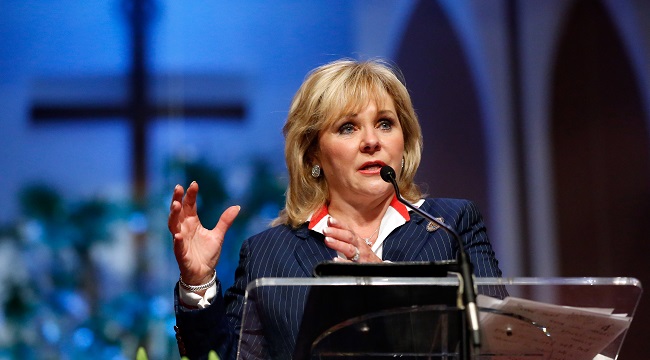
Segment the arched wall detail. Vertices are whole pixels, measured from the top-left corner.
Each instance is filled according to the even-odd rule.
[[[540,277],[558,276],[557,243],[555,212],[553,174],[549,127],[551,82],[550,77],[562,24],[565,20],[571,1],[553,1],[533,2],[525,1],[520,4],[521,32],[520,39],[522,72],[522,95],[524,148],[526,179],[525,189],[528,200],[528,215],[529,233],[523,235],[529,238],[529,254],[526,254],[532,270],[530,275]]]
[[[624,43],[626,52],[630,59],[635,72],[639,90],[642,96],[646,117],[646,126],[649,138],[650,136],[650,37],[650,26],[643,15],[650,13],[650,2],[646,1],[639,1],[635,2],[629,1],[606,0],[604,3]],[[645,7],[645,11],[639,11],[639,6]]]
[[[440,2],[420,1],[414,11],[405,31],[396,59],[404,74],[422,125],[425,143],[425,150],[420,168],[418,181],[426,182],[429,186],[428,193],[433,196],[469,198],[477,202],[485,216],[490,231],[495,229],[491,203],[493,199],[489,192],[489,152],[486,142],[484,115],[473,69],[456,29]]]
[[[638,265],[644,263],[650,250],[646,229],[647,215],[650,211],[650,139],[647,134],[647,118],[635,68],[610,12],[602,2],[579,0],[573,3],[562,32],[552,74],[553,79],[550,123],[557,221],[558,251],[561,276],[584,276],[607,277],[634,276],[644,283],[650,279],[650,269]],[[650,312],[643,297],[620,357],[632,356],[643,351],[647,337],[642,326],[650,320]]]
[[[467,59],[476,89],[480,108],[482,128],[486,146],[487,178],[490,213],[493,226],[489,229],[492,240],[501,259],[501,267],[505,274],[515,276],[522,274],[521,219],[518,211],[519,193],[512,190],[518,188],[515,169],[512,115],[510,102],[512,95],[509,85],[510,81],[508,37],[505,21],[495,22],[494,19],[505,19],[506,14],[505,2],[478,2],[472,3],[453,1],[441,1],[441,6],[451,20]]]

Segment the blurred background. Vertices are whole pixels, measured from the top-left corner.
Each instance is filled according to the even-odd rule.
[[[425,147],[418,180],[431,196],[470,198],[481,207],[505,277],[632,277],[650,283],[650,242],[645,226],[650,216],[650,2],[643,0],[436,0],[192,1],[156,0],[52,1],[0,0],[0,240],[0,359],[134,359],[137,346],[145,347],[151,359],[177,359],[172,294],[178,273],[165,223],[173,185],[200,182],[200,214],[205,225],[215,224],[223,208],[237,203],[243,210],[229,234],[218,270],[225,285],[230,285],[242,240],[265,227],[283,205],[286,176],[281,129],[292,96],[310,69],[339,58],[384,58],[397,64],[403,72],[423,128]],[[621,354],[622,359],[644,359],[644,325],[650,321],[647,296],[641,302]]]

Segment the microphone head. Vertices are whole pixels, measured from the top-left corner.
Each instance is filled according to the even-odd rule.
[[[393,168],[387,165],[386,165],[381,168],[380,173],[381,177],[385,182],[392,183],[394,182],[396,177],[395,172]]]

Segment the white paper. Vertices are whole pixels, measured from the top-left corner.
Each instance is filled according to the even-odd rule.
[[[561,306],[512,297],[501,300],[479,295],[477,302],[480,307],[498,310],[500,314],[481,312],[481,324],[484,343],[481,353],[512,354],[512,360],[519,354],[538,353],[549,359],[558,360],[592,360],[616,338],[630,326],[630,318],[619,314],[611,314],[613,309],[598,309]]]

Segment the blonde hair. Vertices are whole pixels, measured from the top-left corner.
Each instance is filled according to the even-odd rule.
[[[307,220],[310,215],[329,200],[328,184],[322,177],[316,178],[311,176],[313,156],[318,150],[318,138],[319,132],[341,116],[360,109],[371,101],[377,101],[386,93],[392,98],[403,133],[404,141],[404,164],[398,182],[402,196],[410,201],[420,200],[422,194],[413,181],[421,159],[422,143],[421,130],[407,90],[398,77],[399,72],[382,60],[357,61],[342,59],[321,66],[311,71],[293,98],[283,132],[285,139],[285,159],[289,174],[289,182],[286,194],[285,207],[271,225],[284,224],[298,227]]]

